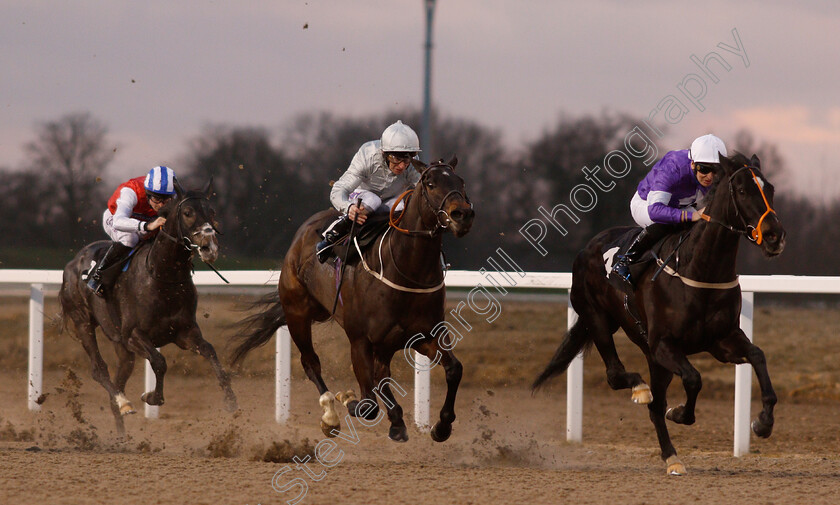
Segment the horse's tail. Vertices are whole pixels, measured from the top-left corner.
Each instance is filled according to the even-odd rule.
[[[556,351],[551,360],[542,373],[536,378],[531,387],[532,392],[536,392],[547,380],[554,376],[564,373],[571,362],[582,350],[587,351],[592,344],[592,340],[582,321],[578,320],[566,334],[563,341]]]
[[[268,342],[280,326],[286,324],[286,318],[283,307],[279,298],[279,294],[276,290],[251,304],[250,308],[262,308],[259,312],[244,319],[235,325],[239,331],[233,338],[241,342],[233,351],[231,357],[231,364],[240,363],[250,351]]]

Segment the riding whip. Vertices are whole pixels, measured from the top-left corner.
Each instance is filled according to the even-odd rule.
[[[339,277],[339,281],[332,311],[332,315],[334,315],[336,310],[338,301],[340,296],[340,292],[343,282],[347,259],[350,249],[350,245],[354,238],[355,227],[356,223],[355,219],[351,219],[351,227],[349,235],[348,244],[340,268]],[[357,214],[361,208],[362,197],[358,197],[356,201]]]

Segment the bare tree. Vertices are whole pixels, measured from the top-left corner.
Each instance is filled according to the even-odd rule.
[[[99,221],[105,198],[100,182],[114,156],[116,148],[107,141],[107,127],[87,113],[71,113],[56,120],[39,124],[36,129],[36,139],[26,144],[25,151],[27,156],[26,170],[48,181],[54,191],[53,204],[47,219],[56,225],[53,231],[61,243],[79,245],[87,241],[85,230],[92,228],[93,223]]]

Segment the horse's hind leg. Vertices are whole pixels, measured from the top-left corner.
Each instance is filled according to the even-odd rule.
[[[134,330],[126,342],[129,350],[148,360],[155,374],[156,381],[154,391],[150,392],[144,392],[141,396],[141,400],[145,402],[149,405],[155,405],[159,406],[164,404],[163,381],[167,368],[165,359],[152,343],[138,334],[137,330]]]
[[[762,350],[750,342],[742,330],[738,329],[728,337],[720,340],[709,351],[715,358],[723,362],[740,364],[748,361],[755,371],[762,394],[762,411],[752,424],[752,428],[755,434],[764,439],[771,435],[774,424],[774,407],[777,402],[777,398],[772,385],[767,368],[765,356]]]
[[[586,327],[605,365],[608,385],[614,390],[632,389],[631,399],[636,404],[649,404],[652,399],[650,388],[644,381],[639,373],[627,372],[617,353],[613,335],[618,330],[618,325],[610,320],[604,315],[590,308],[593,306],[587,304],[584,314],[580,316]]]
[[[320,360],[312,345],[311,320],[305,316],[298,315],[287,308],[286,317],[286,322],[290,335],[301,355],[301,363],[307,376],[316,386],[320,395],[319,402],[324,412],[320,421],[322,432],[328,437],[335,437],[340,430],[340,422],[338,414],[335,408],[335,395],[329,391],[322,377]]]
[[[233,412],[237,410],[237,402],[236,397],[231,387],[231,382],[229,374],[224,370],[218,358],[214,348],[210,343],[203,339],[200,329],[198,327],[194,327],[185,334],[181,334],[176,337],[175,344],[182,349],[197,353],[209,361],[214,372],[225,395],[225,401],[226,407],[229,412]]]
[[[111,381],[107,365],[101,356],[96,340],[95,329],[88,323],[79,323],[74,321],[76,333],[80,340],[91,361],[92,377],[105,388],[109,395],[109,403],[115,418],[117,433],[122,436],[125,431],[122,415],[136,413],[132,406],[120,389]]]

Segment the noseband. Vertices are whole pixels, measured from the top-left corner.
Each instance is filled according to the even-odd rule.
[[[744,227],[740,229],[713,218],[705,213],[701,214],[701,218],[708,222],[717,224],[734,232],[744,235],[751,241],[759,245],[763,242],[763,234],[761,230],[761,225],[764,219],[771,213],[776,214],[770,206],[761,184],[754,171],[757,167],[746,166],[737,170],[729,177],[728,186],[731,201],[736,214]],[[732,183],[733,178],[742,170],[748,170],[757,186],[764,202],[766,209],[759,219],[755,226],[748,224],[742,214],[739,210]]]
[[[444,209],[447,199],[453,195],[461,196],[464,200],[472,209],[472,204],[464,192],[459,190],[452,190],[445,195],[437,208],[433,206],[429,197],[427,188],[423,183],[424,179],[429,171],[435,168],[447,168],[454,170],[452,166],[447,164],[439,164],[430,167],[424,171],[418,183],[421,189],[421,193],[424,203],[434,214],[436,218],[435,226],[430,230],[408,230],[398,226],[403,216],[408,203],[409,198],[413,193],[414,189],[407,190],[399,196],[390,210],[389,223],[391,227],[404,234],[425,236],[430,238],[440,233],[448,227],[452,220],[451,215]],[[396,218],[394,217],[395,211],[399,203],[405,199],[403,214]]]

